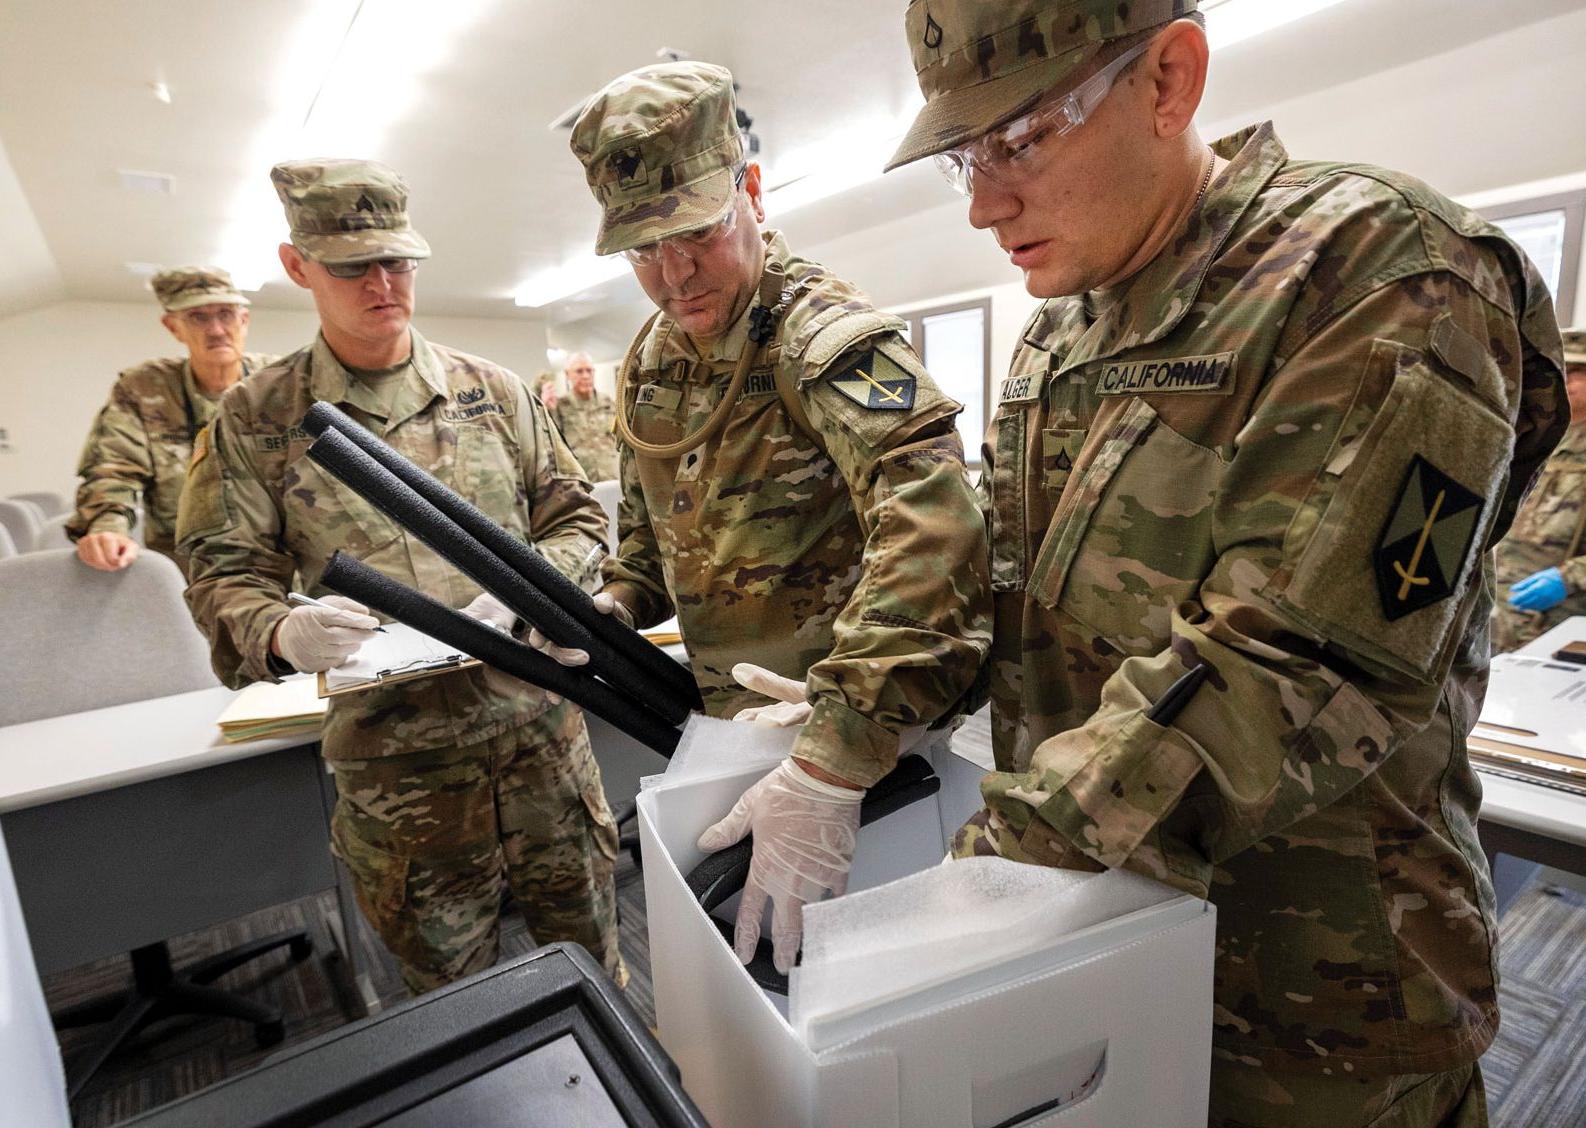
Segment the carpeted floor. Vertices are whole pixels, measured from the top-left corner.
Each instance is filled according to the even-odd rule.
[[[1502,919],[1502,1029],[1483,1063],[1495,1126],[1506,1128],[1586,1128],[1586,895],[1537,885],[1520,895]],[[234,1020],[180,1019],[158,1024],[102,1069],[72,1108],[75,1125],[108,1126],[254,1065],[282,1048],[256,1049],[250,1028]],[[264,957],[220,980],[219,985],[281,1007],[287,1017],[287,1046],[306,1040],[344,1023],[340,999],[321,957],[333,948],[324,924],[334,905],[330,895],[298,901],[172,941],[177,967],[251,938],[286,929],[307,927],[316,941],[316,956],[301,964],[289,964],[284,952]],[[617,873],[623,952],[633,976],[627,996],[646,1021],[653,1024],[653,999],[641,877],[624,854]],[[51,1010],[119,987],[129,972],[122,957],[88,965],[46,978],[45,989]],[[407,997],[392,960],[368,930],[360,927],[360,941],[375,989],[387,1005]],[[531,942],[521,921],[513,913],[504,928],[503,955],[528,951]],[[978,717],[957,736],[963,752],[973,755],[986,740]],[[97,1028],[65,1032],[61,1045],[68,1058],[90,1042]]]

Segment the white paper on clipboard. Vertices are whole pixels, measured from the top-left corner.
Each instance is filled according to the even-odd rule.
[[[404,624],[392,622],[385,625],[383,632],[376,632],[343,664],[320,674],[319,694],[323,697],[480,664],[455,648]]]

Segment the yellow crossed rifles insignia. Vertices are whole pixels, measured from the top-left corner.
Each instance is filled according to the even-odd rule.
[[[871,351],[830,379],[831,386],[844,396],[862,407],[873,410],[906,410],[914,407],[915,381],[913,375],[879,351]]]
[[[1421,456],[1414,456],[1376,547],[1373,562],[1385,617],[1391,622],[1454,595],[1465,566],[1486,502]]]

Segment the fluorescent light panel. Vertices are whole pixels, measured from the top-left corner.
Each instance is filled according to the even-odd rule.
[[[247,178],[234,195],[215,262],[230,272],[240,289],[255,289],[282,276],[276,247],[288,234],[281,208],[264,171],[280,161],[321,156],[380,157],[387,137],[425,94],[425,78],[454,54],[462,34],[499,0],[362,0],[318,0],[296,25],[272,87],[274,112],[252,140],[245,165]],[[392,81],[393,60],[400,60],[401,82]]]
[[[1209,0],[1200,6],[1206,18],[1208,41],[1214,51],[1271,31],[1341,3],[1344,0]]]

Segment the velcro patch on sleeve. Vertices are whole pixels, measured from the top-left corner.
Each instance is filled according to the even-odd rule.
[[[830,385],[849,400],[869,410],[899,411],[909,410],[914,406],[916,385],[914,376],[880,351],[872,349],[862,353],[842,370],[829,378]]]

